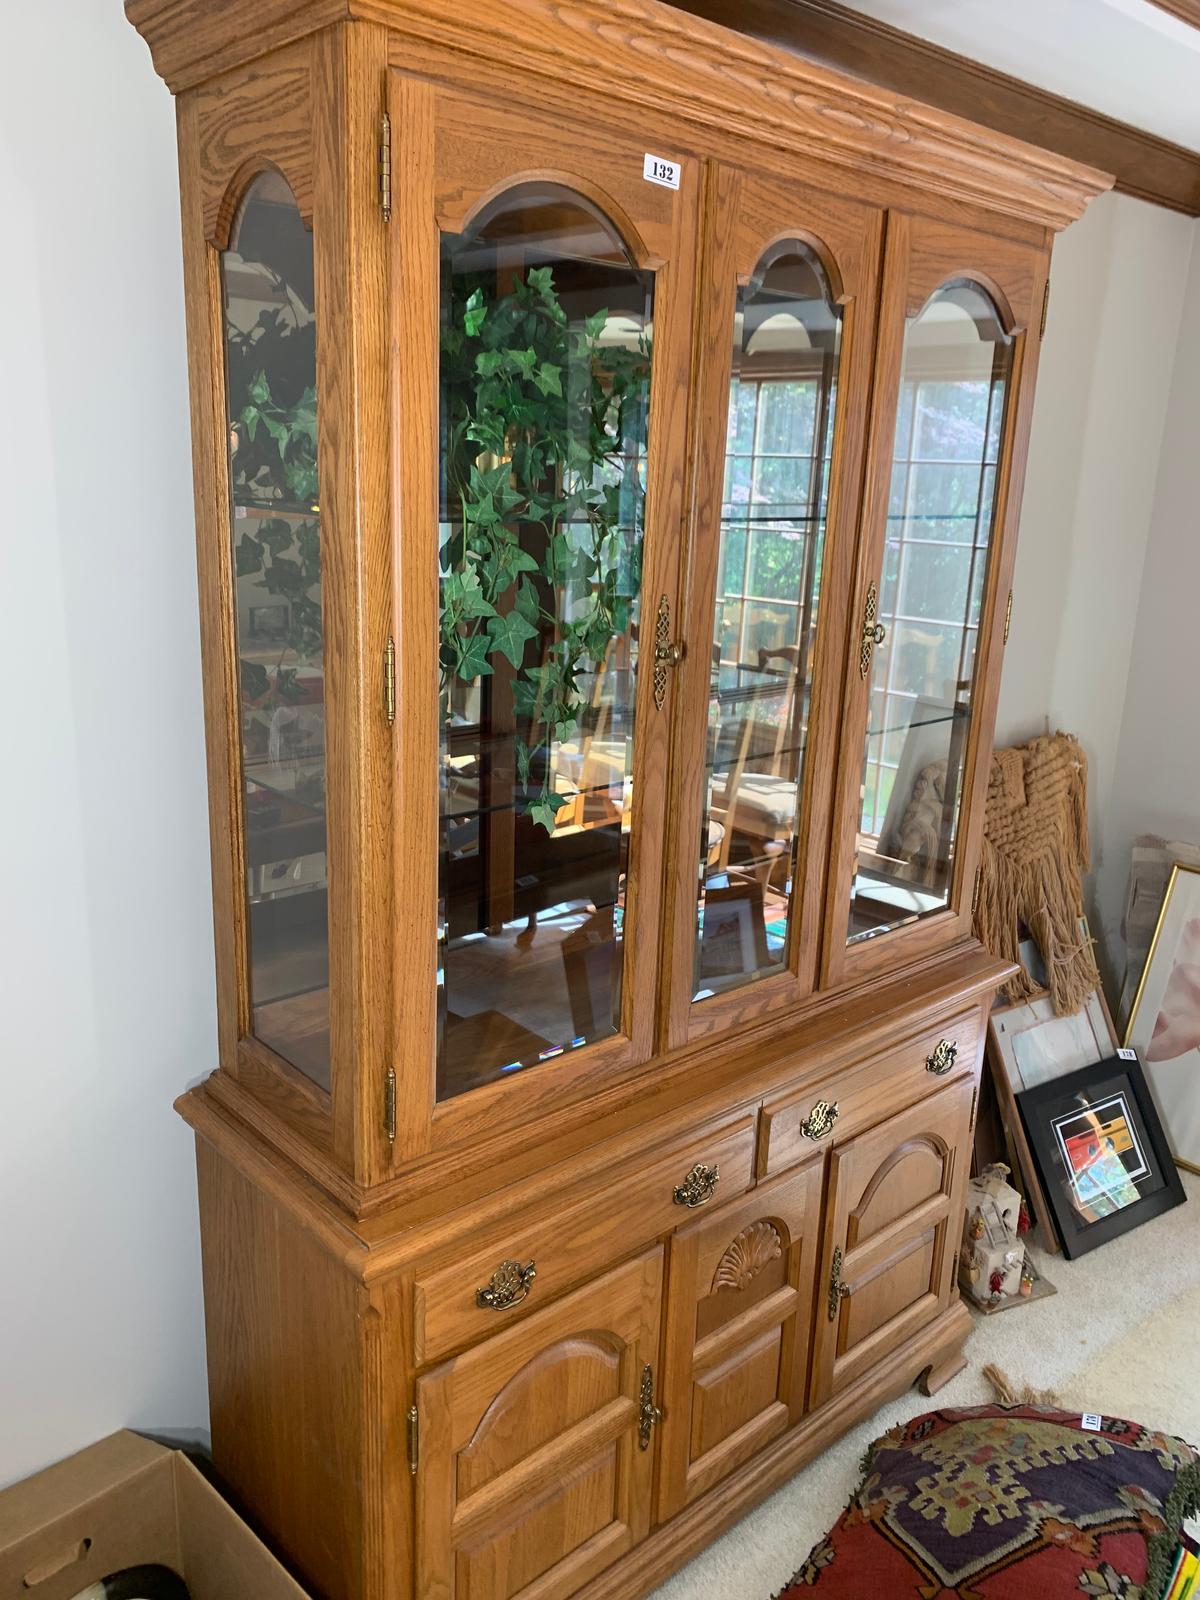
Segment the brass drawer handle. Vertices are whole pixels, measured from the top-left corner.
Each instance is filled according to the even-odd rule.
[[[851,1292],[850,1287],[842,1282],[843,1251],[839,1248],[834,1248],[827,1302],[828,1318],[830,1322],[836,1322],[842,1300],[848,1297]]]
[[[943,1039],[938,1044],[930,1056],[926,1057],[926,1068],[932,1075],[943,1076],[949,1073],[955,1065],[957,1054],[957,1043]]]
[[[693,1208],[703,1205],[711,1198],[715,1191],[719,1180],[719,1167],[710,1167],[698,1162],[689,1172],[682,1183],[673,1190],[673,1200],[675,1204]]]
[[[837,1102],[832,1104],[820,1099],[810,1113],[800,1124],[800,1131],[803,1136],[814,1141],[820,1140],[832,1132],[839,1115],[839,1106]]]
[[[506,1259],[494,1272],[488,1285],[477,1288],[475,1298],[477,1307],[501,1311],[516,1305],[525,1299],[536,1276],[536,1266],[532,1258],[523,1268],[516,1260]]]

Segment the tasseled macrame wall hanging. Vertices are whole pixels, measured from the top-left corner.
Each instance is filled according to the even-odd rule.
[[[989,783],[975,930],[985,948],[998,957],[1018,964],[1019,970],[1001,992],[1013,1002],[1029,999],[1042,992],[1019,964],[1019,926],[1023,924],[1039,945],[1054,1010],[1060,1016],[1077,1012],[1100,981],[1083,918],[1082,874],[1090,868],[1087,811],[1087,763],[1082,748],[1071,735],[1060,733],[1035,739],[1026,745],[995,751]]]

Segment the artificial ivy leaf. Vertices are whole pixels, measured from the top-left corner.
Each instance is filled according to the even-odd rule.
[[[548,362],[543,362],[534,376],[534,382],[541,393],[545,396],[562,396],[561,371],[560,367]]]
[[[470,337],[476,337],[483,326],[488,314],[482,290],[477,287],[467,300],[464,318],[464,326],[466,334]]]
[[[522,785],[528,785],[533,752],[530,747],[518,739],[514,744],[514,751],[519,779]]]
[[[276,556],[289,548],[294,544],[294,535],[291,526],[284,519],[274,518],[260,525],[259,534],[260,542]]]
[[[572,739],[578,727],[577,719],[572,716],[554,723],[553,730],[554,738],[561,743],[565,743]]]
[[[553,832],[557,812],[570,803],[568,796],[546,791],[528,806],[528,814],[535,823],[545,828],[547,832]]]
[[[455,670],[458,677],[469,681],[481,676],[492,674],[492,669],[487,660],[487,655],[489,642],[486,636],[481,634],[472,634],[466,637],[455,636],[456,653]]]
[[[242,694],[245,699],[257,702],[269,689],[269,678],[266,668],[260,664],[241,659],[240,664],[240,677]]]
[[[545,302],[553,301],[557,303],[554,294],[552,269],[548,267],[532,268],[527,274],[527,283]]]
[[[248,387],[247,394],[256,407],[261,408],[271,401],[271,391],[264,371],[260,371]]]
[[[493,649],[503,654],[516,669],[521,667],[526,641],[537,636],[537,631],[519,611],[514,610],[504,615],[497,615],[489,618],[487,626]]]
[[[257,407],[248,404],[242,411],[240,421],[246,429],[249,440],[253,443],[256,438],[257,428],[260,417],[260,413]]]
[[[288,597],[301,596],[308,586],[298,562],[286,556],[274,556],[269,568],[265,570],[263,583],[269,593],[283,595]]]
[[[249,533],[244,533],[237,545],[235,553],[236,563],[236,572],[239,577],[259,572],[263,570],[264,553],[262,545]]]
[[[316,442],[317,397],[315,388],[308,385],[290,413],[292,431],[301,434],[309,440],[315,448]]]
[[[466,619],[494,616],[494,608],[484,596],[478,572],[473,566],[463,571],[450,572],[443,581],[442,588],[443,602],[447,609],[453,609],[457,618]]]
[[[585,332],[589,340],[597,340],[603,332],[608,321],[609,313],[607,309],[602,309],[585,320]]]

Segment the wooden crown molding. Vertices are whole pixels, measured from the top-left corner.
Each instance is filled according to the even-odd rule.
[[[1074,159],[1004,136],[956,115],[810,60],[756,35],[791,11],[784,0],[690,0],[683,6],[654,0],[508,0],[488,6],[488,27],[481,31],[478,7],[435,0],[186,0],[126,0],[126,14],[150,45],[156,68],[175,92],[337,21],[359,18],[385,24],[399,40],[493,61],[500,55],[517,71],[584,83],[611,97],[661,110],[664,101],[701,126],[715,126],[801,153],[818,147],[823,159],[855,171],[908,180],[948,196],[1058,230],[1079,216],[1093,197],[1112,185],[1107,175]],[[733,31],[714,16],[719,11],[745,31]]]
[[[1000,72],[854,10],[836,0],[670,0],[686,13],[732,28],[838,70],[855,74],[894,92],[913,95],[929,105],[1113,174],[1120,192],[1193,216],[1200,215],[1200,154]],[[1162,8],[1200,26],[1200,0],[1152,0]]]

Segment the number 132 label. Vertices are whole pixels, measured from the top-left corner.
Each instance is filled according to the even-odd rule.
[[[647,153],[644,157],[643,177],[646,181],[675,190],[679,190],[681,169],[679,163]]]

